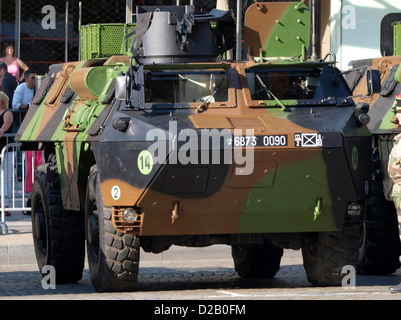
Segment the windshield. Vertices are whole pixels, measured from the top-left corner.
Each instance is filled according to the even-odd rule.
[[[247,80],[252,100],[273,100],[277,99],[284,100],[289,100],[320,99],[327,98],[327,95],[321,79],[321,74],[320,70],[300,70],[296,71],[266,70],[249,70],[247,73]]]
[[[213,102],[223,102],[228,100],[228,79],[226,71],[222,70],[158,70],[156,71],[145,71],[145,99],[146,103],[170,103]]]

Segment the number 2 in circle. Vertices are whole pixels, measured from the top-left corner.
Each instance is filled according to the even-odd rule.
[[[120,190],[119,186],[113,186],[112,189],[111,194],[113,199],[115,200],[119,200],[121,196],[121,188]]]

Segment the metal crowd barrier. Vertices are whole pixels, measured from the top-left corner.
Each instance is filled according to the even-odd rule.
[[[26,183],[26,172],[25,168],[26,158],[26,153],[19,150],[17,143],[14,143],[14,138],[16,134],[16,130],[12,132],[14,133],[2,135],[7,139],[7,145],[0,152],[0,200],[0,236],[3,232],[8,233],[8,228],[5,219],[5,212],[7,211],[11,212],[20,211],[30,211],[30,208],[25,208],[24,204],[29,196],[24,191],[24,187]],[[14,115],[14,121],[18,129],[22,121],[27,111],[11,110]],[[6,196],[12,204],[9,208],[5,208]],[[5,181],[9,182],[9,190],[5,186]],[[12,128],[16,129],[15,126]]]
[[[31,157],[32,165],[31,175],[27,177],[27,152],[19,150],[19,143],[10,143],[5,146],[1,152],[0,161],[1,159],[0,170],[0,195],[1,199],[0,218],[0,235],[4,233],[8,233],[8,227],[5,220],[5,212],[30,212],[31,208],[26,205],[29,195],[26,190],[26,183],[29,178],[33,182],[35,169],[37,166],[35,156]],[[13,137],[16,134],[8,134],[7,138]],[[6,202],[8,206],[6,209]]]

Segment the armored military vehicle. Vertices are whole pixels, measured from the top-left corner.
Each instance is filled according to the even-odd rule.
[[[310,61],[307,57],[311,20],[309,8],[302,2],[257,3],[247,9],[245,21],[245,47],[249,55],[246,61],[219,60],[220,55],[235,45],[235,25],[231,12],[214,10],[208,13],[196,12],[192,6],[137,7],[136,34],[127,33],[124,39],[132,38],[130,53],[51,66],[16,137],[24,150],[43,150],[47,160],[36,172],[32,196],[32,219],[35,249],[39,267],[49,264],[55,267],[58,282],[73,282],[81,279],[86,245],[92,283],[98,291],[132,290],[137,282],[140,247],[146,252],[161,253],[173,245],[195,247],[223,244],[231,246],[235,269],[242,278],[274,277],[279,269],[284,248],[302,250],[307,277],[314,286],[341,285],[343,267],[357,264],[361,230],[371,176],[371,135],[367,126],[366,105],[353,103],[351,92],[331,55],[324,59]]]
[[[400,266],[401,249],[397,213],[393,201],[392,190],[393,182],[388,173],[389,156],[393,146],[393,138],[401,132],[399,124],[395,119],[396,107],[396,96],[401,93],[400,73],[401,51],[400,33],[401,29],[401,13],[391,13],[384,17],[381,24],[381,49],[382,57],[352,61],[350,65],[350,71],[346,76],[346,80],[353,91],[355,104],[366,104],[369,108],[368,114],[371,120],[368,127],[372,134],[373,154],[372,191],[367,205],[366,220],[364,224],[360,259],[357,268],[358,272],[362,274],[390,274],[396,271]],[[366,78],[366,69],[371,69],[377,87],[370,96],[367,93],[366,85],[373,79]]]

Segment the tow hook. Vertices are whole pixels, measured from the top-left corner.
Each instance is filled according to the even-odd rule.
[[[171,219],[172,219],[172,224],[176,223],[175,222],[179,217],[182,210],[180,206],[180,201],[174,201],[173,203],[173,207]]]
[[[314,213],[314,221],[318,220],[317,219],[321,214],[321,204],[322,200],[320,197],[317,201],[316,208],[315,206]]]

